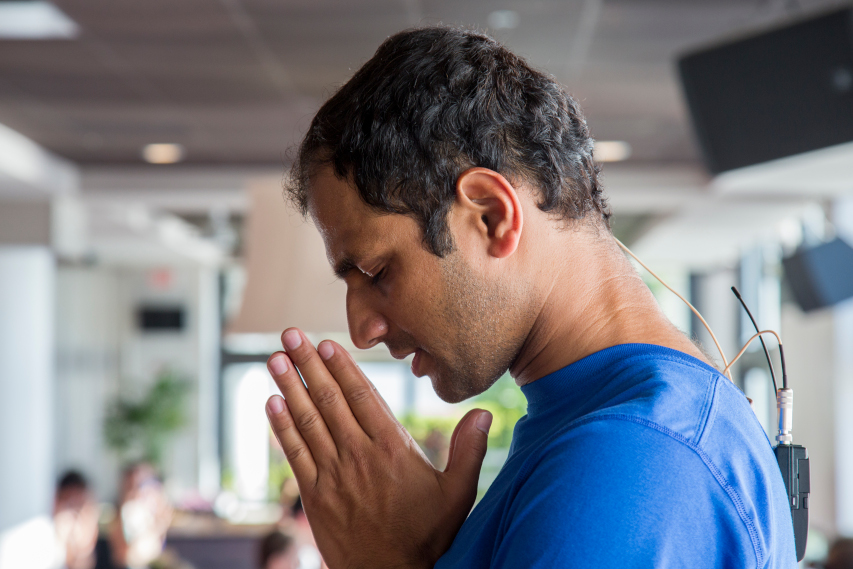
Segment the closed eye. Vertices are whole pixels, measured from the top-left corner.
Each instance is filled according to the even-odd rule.
[[[386,268],[384,268],[378,272],[374,275],[370,277],[371,279],[371,285],[376,286],[382,279],[385,276],[386,272]]]

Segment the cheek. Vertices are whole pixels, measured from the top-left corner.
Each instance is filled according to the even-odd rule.
[[[384,298],[380,299],[381,307],[377,307],[382,313],[393,330],[395,328],[427,345],[432,345],[435,335],[441,333],[441,329],[445,327],[441,323],[441,316],[443,312],[440,294],[424,274],[419,278],[401,279],[393,283]]]

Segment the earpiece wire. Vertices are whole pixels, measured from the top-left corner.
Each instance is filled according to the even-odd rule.
[[[715,345],[721,356],[725,367],[723,372],[733,383],[733,379],[730,370],[731,365],[728,361],[722,348],[710,326],[695,307],[685,298],[670,286],[660,277],[646,265],[626,246],[618,239],[614,237],[614,239],[618,245],[650,274],[671,292],[684,302],[701,322],[710,335]]]
[[[753,335],[746,343],[739,352],[734,358],[727,366],[723,372],[728,372],[731,367],[746,351],[752,341],[764,334],[771,334],[775,336],[780,347],[782,346],[781,338],[775,331],[771,330],[762,330]]]

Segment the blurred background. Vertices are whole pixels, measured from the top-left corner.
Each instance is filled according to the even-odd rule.
[[[853,450],[845,434],[853,430],[853,307],[844,286],[853,279],[845,242],[853,242],[853,139],[839,125],[853,123],[853,42],[828,49],[842,58],[825,75],[840,112],[815,94],[812,112],[830,114],[805,147],[726,161],[719,152],[748,139],[752,149],[773,146],[753,136],[748,121],[765,113],[788,133],[804,129],[795,119],[778,120],[768,103],[728,119],[731,139],[720,141],[712,108],[723,99],[703,87],[725,76],[725,64],[688,66],[682,55],[842,9],[851,4],[829,0],[364,0],[0,0],[0,567],[120,566],[135,567],[320,567],[288,467],[269,430],[262,406],[274,389],[264,364],[286,326],[299,326],[317,340],[330,337],[349,347],[342,283],[334,280],[316,230],[285,206],[280,188],[291,154],[317,108],[392,34],[410,26],[439,23],[482,28],[567,86],[586,112],[612,206],[614,233],[702,311],[731,358],[753,332],[729,287],[738,286],[762,329],[777,329],[785,342],[790,383],[796,392],[795,437],[811,454],[810,560],[821,560],[836,538],[853,535]],[[508,376],[476,400],[449,406],[382,346],[353,355],[435,464],[442,467],[452,426],[472,406],[489,408],[496,417],[479,487],[482,495],[504,461],[515,421],[525,413],[525,399]],[[763,354],[756,342],[733,370],[772,439],[776,402]],[[674,323],[715,353],[708,336],[679,300],[650,278],[649,285]],[[818,55],[787,63],[784,49],[757,52],[780,69],[821,69]],[[811,264],[810,252],[830,250],[827,262]],[[777,366],[779,350],[767,340]]]

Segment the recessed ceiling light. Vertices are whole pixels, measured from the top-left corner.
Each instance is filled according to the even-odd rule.
[[[631,155],[631,147],[629,143],[622,141],[595,141],[594,146],[594,160],[598,162],[613,162],[627,160]]]
[[[519,16],[517,12],[512,10],[497,10],[489,13],[487,20],[489,28],[494,30],[507,29],[513,29],[517,27],[519,23]]]
[[[146,145],[142,151],[142,156],[144,160],[152,164],[171,164],[179,162],[183,159],[185,152],[183,145],[172,143],[155,143]]]
[[[79,33],[79,26],[58,8],[49,2],[41,0],[32,0],[28,1],[0,1],[0,39],[28,40],[53,39],[74,39]]]

